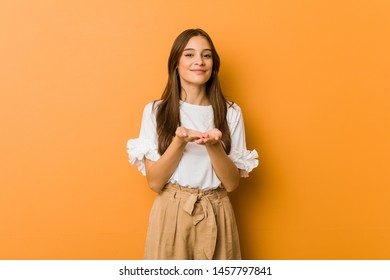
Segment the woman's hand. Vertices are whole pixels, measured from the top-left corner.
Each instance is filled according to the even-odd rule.
[[[178,127],[175,134],[180,140],[187,143],[190,142],[194,142],[198,144],[214,145],[215,144],[219,143],[222,137],[222,135],[221,131],[216,128],[214,128],[211,130],[207,132],[201,133],[201,132],[185,128],[186,127]]]
[[[202,138],[203,138],[201,143],[212,145],[219,143],[222,137],[222,135],[221,131],[216,128],[213,128],[213,129],[207,132],[202,134]]]
[[[175,134],[178,138],[184,142],[194,142],[198,144],[201,144],[203,141],[203,135],[201,132],[185,128],[186,127],[178,127],[176,130]]]

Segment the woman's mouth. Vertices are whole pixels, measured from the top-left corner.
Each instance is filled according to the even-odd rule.
[[[191,71],[198,74],[203,74],[207,71],[206,70],[200,69],[192,69],[189,71]]]

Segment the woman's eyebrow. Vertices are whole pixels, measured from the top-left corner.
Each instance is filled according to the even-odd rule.
[[[184,49],[184,51],[188,51],[195,50],[194,48],[188,48]],[[204,49],[201,51],[213,51],[210,49]]]

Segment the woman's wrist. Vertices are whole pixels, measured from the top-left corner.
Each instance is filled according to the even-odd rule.
[[[208,148],[219,148],[219,146],[222,147],[222,143],[221,140],[218,140],[214,141],[210,141],[205,143],[205,146]]]
[[[185,138],[175,135],[173,138],[172,142],[174,142],[179,145],[186,145],[188,143],[185,139]]]

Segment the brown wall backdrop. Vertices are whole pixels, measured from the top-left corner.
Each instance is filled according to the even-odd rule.
[[[167,60],[172,41],[184,29],[198,27],[205,29],[212,37],[222,59],[220,76],[225,94],[243,108],[248,147],[259,151],[260,165],[232,196],[239,227],[244,259],[390,259],[390,167],[390,1],[378,0],[367,1],[305,0],[178,1],[94,0],[78,1],[14,0],[0,2],[0,259],[141,259],[149,211],[155,194],[149,190],[144,177],[127,162],[126,141],[138,136],[143,107],[148,102],[160,97],[167,78]]]

